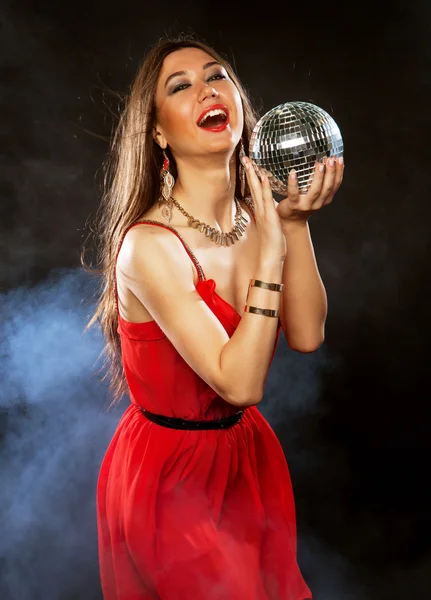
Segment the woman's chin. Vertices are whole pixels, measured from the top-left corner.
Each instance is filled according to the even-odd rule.
[[[241,136],[239,135],[233,130],[229,126],[222,131],[210,133],[206,132],[205,131],[205,135],[200,137],[202,144],[210,148],[215,148],[220,149],[224,148],[227,150],[231,149],[236,146],[239,142]]]

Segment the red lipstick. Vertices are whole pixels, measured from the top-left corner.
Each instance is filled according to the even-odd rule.
[[[209,111],[217,109],[223,110],[226,114],[226,120],[221,124],[215,127],[211,128],[206,128],[200,127],[207,131],[211,131],[216,132],[224,130],[227,126],[229,122],[229,112],[226,106],[222,104],[214,104],[214,105],[207,107],[201,114],[197,120],[198,127],[201,121]]]

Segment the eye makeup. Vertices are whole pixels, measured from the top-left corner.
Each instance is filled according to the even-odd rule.
[[[188,83],[180,83],[173,87],[173,89],[169,93],[173,94],[179,91],[186,86],[191,85]],[[211,81],[212,78],[218,77],[222,79],[227,79],[226,75],[222,73],[216,73],[208,78],[208,81]]]

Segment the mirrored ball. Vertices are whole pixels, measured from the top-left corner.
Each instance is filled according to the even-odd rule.
[[[249,150],[249,156],[258,170],[262,169],[268,177],[272,190],[287,197],[287,183],[289,171],[295,168],[298,178],[298,186],[301,193],[306,193],[312,181],[316,161],[320,161],[326,157],[339,157],[343,155],[344,147],[340,130],[334,119],[320,107],[306,102],[296,101],[281,104],[268,111],[258,122],[254,128],[250,141]]]

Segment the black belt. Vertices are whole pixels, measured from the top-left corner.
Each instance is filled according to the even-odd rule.
[[[222,419],[208,421],[202,420],[201,421],[195,420],[187,420],[155,414],[141,408],[142,413],[151,421],[165,427],[174,429],[189,430],[201,430],[222,429],[230,427],[236,424],[243,417],[243,410]]]

